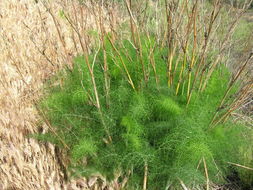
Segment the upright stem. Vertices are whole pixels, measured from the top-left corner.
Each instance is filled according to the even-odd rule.
[[[167,23],[167,38],[168,48],[167,63],[168,81],[168,86],[170,87],[172,84],[171,75],[172,77],[172,64],[174,52],[175,48],[173,48],[173,41],[174,41],[173,37],[172,20],[172,7],[171,3],[169,6],[167,0],[165,0],[166,11]]]
[[[144,173],[143,186],[143,190],[147,190],[147,183],[148,171],[148,167],[147,162],[145,162],[144,167]]]
[[[202,54],[201,60],[201,64],[198,66],[202,66],[203,64],[203,67],[200,77],[199,91],[201,90],[203,79],[205,73],[208,67],[209,66],[205,66],[205,52],[207,51],[207,47],[209,42],[210,37],[212,28],[213,28],[214,23],[221,9],[221,6],[218,4],[220,4],[220,0],[217,0],[214,8],[213,14],[212,14],[208,30],[208,33],[205,44],[204,54]],[[216,8],[218,8],[217,12],[215,14]]]
[[[194,35],[194,39],[193,46],[192,55],[191,62],[188,69],[188,78],[187,93],[187,97],[189,97],[190,91],[191,82],[192,74],[192,70],[194,66],[195,62],[195,54],[197,46],[197,29],[196,25],[197,13],[197,2],[199,1],[196,1],[196,8],[194,12],[194,18],[193,18],[194,20],[193,25]]]
[[[110,101],[109,98],[109,80],[108,71],[107,56],[105,42],[105,31],[103,23],[103,19],[102,19],[103,17],[101,9],[101,6],[99,6],[99,23],[101,34],[101,38],[103,53],[103,58],[104,66],[103,64],[104,74],[105,85],[105,89],[106,103],[108,108],[110,104],[109,101]],[[103,5],[102,6],[103,8]]]
[[[209,187],[209,178],[207,166],[204,156],[203,159],[204,167],[206,179],[206,190],[207,190],[211,189]]]
[[[182,82],[183,77],[183,73],[185,69],[186,61],[187,63],[187,58],[188,44],[186,44],[185,48],[183,63],[180,71],[178,83],[176,89],[176,96],[178,94],[181,82]]]
[[[221,8],[219,5],[220,4],[220,0],[216,0],[216,2],[213,11],[212,11],[209,25],[208,30],[204,35],[205,37],[204,47],[203,47],[201,56],[200,61],[195,72],[193,81],[192,86],[190,90],[189,95],[187,99],[187,106],[190,102],[191,98],[194,87],[195,89],[195,84],[197,80],[200,70],[202,67],[205,61],[206,52],[209,41],[210,36],[212,31],[213,25],[218,15]],[[202,79],[204,72],[204,70],[203,69],[201,75],[200,80],[200,84],[202,84]],[[219,8],[217,12],[216,9],[218,8]]]
[[[82,37],[80,33],[73,23],[71,19],[67,16],[66,17],[66,18],[71,27],[75,31],[77,35],[83,52],[85,60],[85,64],[87,65],[91,80],[95,97],[96,101],[96,106],[98,110],[102,124],[103,128],[104,127],[107,137],[108,135],[109,142],[112,142],[112,138],[110,134],[109,130],[104,120],[103,113],[101,107],[98,93],[97,88],[96,82],[95,80],[95,76],[93,71],[93,67],[91,65],[89,61],[88,52],[88,47],[87,43],[84,44]]]
[[[131,0],[129,0],[129,3],[125,0],[125,3],[127,7],[128,12],[130,17],[131,27],[131,32],[134,40],[134,44],[137,48],[136,49],[137,55],[139,55],[139,57],[142,69],[144,81],[147,82],[147,75],[146,73],[143,59],[142,44],[140,37],[140,35],[137,21],[134,18],[133,14],[131,10]],[[137,35],[137,39],[135,38],[135,34]]]
[[[128,5],[127,0],[125,0],[125,4],[126,2],[127,7],[130,17],[130,25],[131,29],[132,39],[134,43],[135,46],[137,46],[137,44],[135,36],[135,31],[134,20],[133,20],[131,15],[130,14],[132,14],[130,11],[132,7],[132,2],[133,1],[129,0],[129,4]]]
[[[149,58],[150,56],[150,62],[152,66],[154,73],[155,78],[157,86],[158,88],[159,82],[159,78],[157,74],[156,67],[156,65],[154,57],[154,53],[153,53],[156,46],[154,45],[153,49],[151,45],[150,48],[150,53]]]
[[[191,14],[188,15],[188,21],[186,33],[185,38],[186,38],[185,43],[182,48],[184,52],[183,64],[180,72],[179,79],[176,89],[176,95],[178,94],[180,86],[184,77],[184,75],[183,77],[184,72],[187,62],[187,57],[189,41],[190,36],[192,29],[192,25],[193,23],[194,36],[195,38],[195,33],[196,19],[196,15],[197,1],[196,1],[192,9]],[[184,83],[185,85],[185,80]],[[183,94],[183,91],[182,92]]]
[[[127,75],[128,79],[128,81],[133,89],[136,90],[136,89],[133,82],[129,72],[124,62],[120,53],[117,48],[116,48],[114,44],[108,35],[108,39],[114,50],[118,56],[122,65],[123,65],[123,67]]]
[[[62,37],[59,27],[58,23],[55,17],[50,8],[50,7],[47,6],[45,2],[44,1],[43,5],[46,9],[52,18],[57,31],[58,36],[63,47],[65,55],[66,55],[68,64],[69,64],[68,67],[70,68],[72,67],[71,63],[71,59],[68,53],[64,39]]]

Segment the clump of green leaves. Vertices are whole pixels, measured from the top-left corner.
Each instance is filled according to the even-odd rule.
[[[166,70],[167,66],[163,57],[166,50],[156,48],[153,53],[156,69],[156,76],[150,62],[150,47],[154,45],[153,40],[142,39],[143,46],[142,54],[145,70],[150,73],[148,81],[144,80],[140,61],[138,53],[132,44],[128,41],[123,41],[124,49],[120,44],[116,44],[120,55],[115,54],[115,50],[107,40],[105,45],[110,83],[109,94],[109,103],[106,94],[103,65],[104,61],[103,51],[99,51],[93,68],[101,106],[99,111],[94,102],[94,95],[87,66],[82,56],[77,57],[72,71],[66,70],[60,75],[63,79],[63,85],[54,85],[54,80],[50,81],[46,89],[47,95],[40,101],[40,107],[45,113],[47,118],[57,133],[57,137],[51,132],[40,136],[62,147],[61,138],[69,147],[68,153],[71,159],[70,167],[75,168],[75,172],[88,176],[98,172],[111,179],[120,171],[122,176],[130,174],[128,189],[141,189],[144,173],[144,165],[148,165],[148,185],[150,189],[164,189],[171,185],[177,186],[180,178],[186,185],[205,184],[207,171],[210,180],[217,183],[224,183],[227,175],[238,168],[230,168],[227,162],[242,163],[248,162],[249,158],[244,156],[244,152],[252,145],[251,137],[252,133],[244,126],[227,121],[210,130],[210,123],[225,92],[229,83],[230,76],[225,67],[218,68],[212,75],[206,88],[203,92],[199,93],[194,89],[191,102],[187,107],[186,91],[182,85],[179,95],[175,95],[175,86],[168,87]],[[129,83],[128,78],[122,67],[122,59],[136,88],[134,90]],[[88,164],[83,166],[81,161],[85,158]],[[94,60],[94,55],[90,55],[90,61]],[[180,69],[174,73],[179,75]],[[159,83],[155,80],[158,75]],[[108,140],[108,132],[111,138]]]

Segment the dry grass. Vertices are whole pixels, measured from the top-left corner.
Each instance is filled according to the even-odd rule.
[[[4,0],[0,2],[0,105],[0,189],[31,189],[98,189],[95,177],[88,181],[84,179],[73,180],[68,183],[64,182],[64,175],[54,146],[50,144],[42,144],[31,138],[26,135],[36,132],[39,128],[35,125],[38,120],[38,115],[33,105],[33,101],[39,96],[40,89],[44,80],[48,79],[53,73],[66,64],[71,65],[71,58],[82,51],[77,42],[77,37],[65,19],[60,18],[59,11],[63,9],[74,18],[77,6],[77,0],[70,3],[66,1],[52,1],[50,5],[46,4],[50,9],[51,15],[40,2],[36,4],[34,0]],[[95,28],[94,18],[89,16],[86,22],[88,28]],[[88,7],[82,7],[83,14],[89,14]],[[42,131],[48,130],[46,124],[39,127]],[[56,26],[53,20],[53,16],[56,21]],[[57,32],[57,26],[60,31],[60,33]]]

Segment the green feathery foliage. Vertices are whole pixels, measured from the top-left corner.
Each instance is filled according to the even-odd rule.
[[[145,69],[149,74],[149,81],[144,80],[139,56],[132,44],[128,40],[116,45],[121,56],[117,55],[108,40],[105,46],[107,56],[108,74],[110,80],[109,97],[109,105],[106,99],[103,65],[103,51],[99,51],[94,66],[94,73],[101,106],[100,112],[94,104],[94,94],[88,69],[82,56],[76,57],[73,71],[65,71],[60,75],[63,80],[63,85],[56,85],[54,80],[50,81],[46,88],[47,95],[40,103],[40,107],[45,113],[47,118],[57,133],[58,137],[50,132],[44,135],[39,135],[40,139],[50,141],[61,147],[60,137],[71,148],[68,152],[71,159],[71,168],[75,168],[76,173],[88,176],[98,172],[110,179],[119,172],[123,175],[131,171],[128,189],[139,189],[142,184],[144,172],[144,164],[148,164],[148,185],[150,189],[163,189],[172,184],[176,187],[180,178],[186,185],[205,184],[206,180],[204,162],[206,163],[210,181],[218,183],[224,183],[226,177],[236,170],[243,176],[242,171],[229,166],[227,162],[242,163],[249,163],[250,158],[244,154],[252,147],[252,132],[244,126],[227,121],[210,130],[209,125],[228,86],[230,75],[225,67],[221,67],[214,72],[204,92],[198,94],[197,90],[193,92],[191,103],[187,107],[186,92],[181,86],[179,96],[175,95],[175,86],[169,88],[167,83],[166,60],[163,59],[165,50],[158,49],[154,50],[154,59],[156,66],[156,72],[160,82],[156,83],[155,74],[150,64],[150,48],[155,42],[142,38],[143,60]],[[120,60],[120,56],[128,70],[136,89],[131,88],[125,71]],[[109,141],[105,127],[109,131],[112,141]],[[83,166],[81,161],[85,158],[88,164]],[[95,55],[90,55],[91,63]],[[238,90],[235,88],[232,93]]]

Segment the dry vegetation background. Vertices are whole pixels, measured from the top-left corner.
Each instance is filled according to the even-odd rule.
[[[44,5],[33,0],[0,0],[0,107],[0,190],[5,189],[20,189],[24,190],[43,189],[100,189],[96,182],[97,178],[72,180],[67,185],[64,181],[64,174],[61,168],[63,164],[58,157],[58,152],[53,145],[39,143],[32,138],[27,138],[29,134],[36,132],[38,130],[44,131],[48,130],[48,126],[42,123],[38,129],[37,122],[39,117],[33,103],[40,94],[40,89],[44,81],[66,64],[71,65],[71,58],[81,52],[81,48],[76,34],[67,22],[59,14],[62,9],[66,10],[70,18],[74,18],[73,22],[77,22],[84,14],[93,15],[89,13],[89,7],[77,7],[78,1],[66,0],[60,0],[52,1],[51,4]],[[97,21],[93,16],[87,16],[85,22],[87,26],[80,26],[80,31],[84,28],[88,29],[97,28]],[[116,24],[121,17],[116,8],[110,12],[102,12],[105,16],[114,13],[109,18],[116,18],[112,23]],[[74,14],[78,11],[83,14]],[[114,188],[115,190],[117,185],[115,182]]]
[[[0,3],[0,102],[0,190],[5,189],[18,189],[22,190],[45,189],[82,189],[86,187],[90,189],[97,189],[95,177],[88,181],[84,179],[72,180],[69,184],[65,184],[64,177],[54,145],[39,143],[32,138],[27,138],[28,135],[37,131],[38,127],[36,123],[38,116],[37,112],[33,105],[33,100],[37,98],[43,82],[46,79],[65,64],[70,64],[71,58],[75,55],[80,52],[80,47],[77,42],[77,38],[74,32],[66,22],[66,20],[60,18],[60,10],[64,8],[72,18],[79,19],[81,18],[75,18],[73,14],[77,11],[77,1],[54,1],[46,5],[47,9],[42,3],[37,3],[33,0],[1,0]],[[89,16],[86,19],[86,28],[95,28],[94,17]],[[89,14],[88,7],[82,7],[79,11],[85,14]],[[49,128],[43,123],[39,130],[45,131]]]

